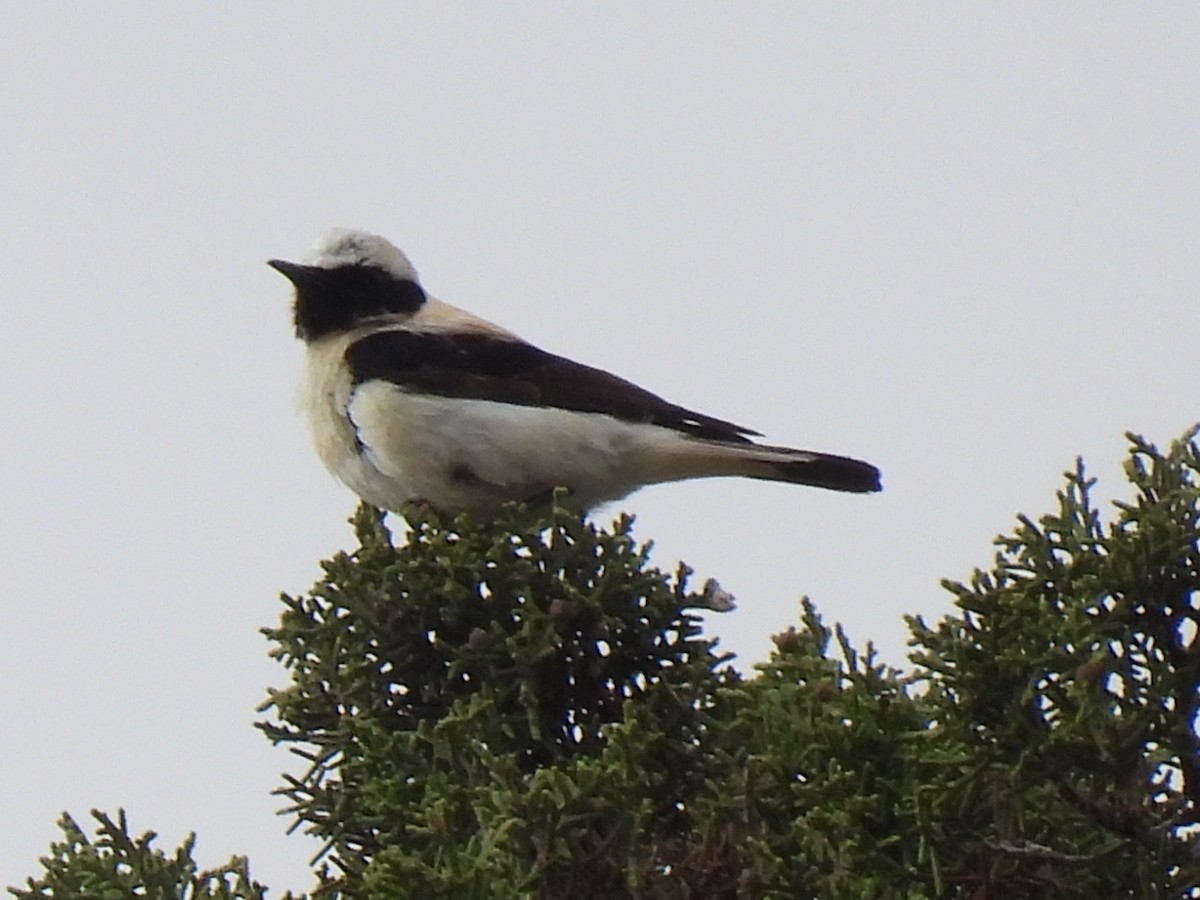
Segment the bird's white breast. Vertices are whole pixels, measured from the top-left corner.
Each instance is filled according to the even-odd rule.
[[[298,396],[299,404],[306,418],[318,457],[330,472],[364,499],[378,506],[390,508],[389,498],[374,484],[378,477],[361,454],[362,448],[354,426],[347,413],[354,392],[349,370],[344,363],[346,348],[361,335],[350,333],[322,339],[308,345],[305,369]]]

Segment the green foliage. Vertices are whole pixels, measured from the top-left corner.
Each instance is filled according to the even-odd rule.
[[[287,598],[281,625],[268,632],[294,681],[270,697],[280,722],[263,725],[274,740],[297,745],[310,766],[283,790],[307,828],[328,841],[332,860],[342,873],[336,890],[420,897],[491,897],[541,895],[620,896],[638,847],[648,847],[690,827],[691,814],[677,802],[698,792],[715,772],[707,746],[720,688],[737,680],[700,634],[693,608],[708,601],[686,591],[684,570],[673,579],[647,565],[648,547],[634,544],[627,517],[606,533],[557,504],[547,519],[534,521],[521,509],[496,525],[477,527],[464,518],[444,524],[428,511],[410,515],[411,538],[395,548],[376,511],[363,507],[354,521],[361,548],[326,563],[326,576],[307,597]]]
[[[251,879],[246,858],[235,857],[219,868],[200,872],[192,856],[196,836],[190,834],[171,857],[151,846],[156,835],[150,831],[136,838],[130,835],[124,811],[119,811],[115,822],[104,813],[92,811],[98,824],[96,841],[90,841],[75,821],[65,813],[59,822],[65,838],[51,846],[50,855],[41,860],[45,873],[41,878],[28,880],[27,889],[9,888],[16,900],[74,900],[81,898],[112,900],[134,897],[150,900],[264,900],[265,889]]]
[[[1200,637],[1200,463],[1194,430],[1165,454],[1134,435],[1125,474],[1136,492],[1133,501],[1118,503],[1115,521],[1105,526],[1089,495],[1093,483],[1079,463],[1058,496],[1058,510],[1036,522],[1022,516],[1014,535],[1002,537],[992,572],[976,571],[969,585],[947,582],[961,612],[931,629],[919,619],[911,620],[918,664],[938,712],[935,730],[939,751],[959,760],[935,779],[922,778],[933,838],[946,870],[946,883],[986,897],[1200,897]]]
[[[995,568],[964,585],[948,583],[961,611],[933,628],[912,619],[916,668],[904,675],[857,651],[805,601],[800,626],[776,638],[776,651],[751,679],[742,679],[701,639],[692,609],[705,601],[647,564],[648,548],[634,545],[626,518],[603,532],[562,508],[535,524],[519,514],[491,529],[414,514],[410,541],[394,548],[375,513],[362,509],[356,521],[361,548],[328,564],[325,578],[308,597],[289,598],[281,626],[269,632],[295,681],[270,698],[279,720],[263,727],[307,756],[309,769],[283,789],[301,823],[327,840],[334,868],[320,892],[344,897],[755,897],[916,898],[1187,897],[1200,880],[1195,847],[1200,686],[1197,456],[1191,434],[1165,454],[1136,438],[1127,472],[1136,496],[1103,526],[1081,465],[1069,476],[1055,512],[1000,539]]]
[[[728,806],[717,810],[730,822],[734,803],[744,811],[738,832],[759,875],[760,891],[729,896],[920,898],[929,874],[920,857],[911,803],[910,744],[928,726],[928,706],[905,691],[909,680],[877,662],[869,644],[865,656],[859,656],[840,627],[836,629],[837,651],[831,652],[832,633],[805,598],[801,626],[776,636],[773,656],[738,693],[738,713],[723,740],[727,747]]]
[[[1134,436],[1126,473],[1134,495],[1105,523],[1091,497],[1093,483],[1078,463],[1048,516],[1019,519],[1013,534],[999,538],[995,565],[964,583],[946,582],[958,609],[933,627],[911,618],[913,668],[904,673],[880,664],[869,644],[861,653],[805,599],[798,626],[776,637],[772,657],[743,678],[700,632],[697,610],[714,607],[714,591],[689,592],[685,568],[670,576],[653,568],[623,517],[605,531],[555,503],[541,519],[519,509],[488,527],[411,510],[408,539],[396,547],[376,510],[361,507],[354,520],[359,549],[324,563],[324,576],[307,596],[285,597],[280,624],[266,632],[292,683],[270,694],[264,732],[305,760],[280,789],[298,826],[323,838],[327,848],[314,896],[325,898],[543,898],[661,900],[767,898],[1037,900],[1077,897],[1200,899],[1200,461],[1193,431],[1164,453]],[[240,859],[213,873],[196,874],[188,839],[172,861],[101,816],[100,838],[91,845],[68,817],[41,879],[16,897],[262,897]]]

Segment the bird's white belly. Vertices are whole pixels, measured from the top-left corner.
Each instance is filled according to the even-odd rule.
[[[411,500],[423,500],[446,512],[494,510],[506,502],[532,499],[560,485],[572,489],[577,501],[586,506],[624,496],[645,481],[639,461],[650,444],[678,439],[661,428],[616,420],[606,415],[414,393],[385,382],[370,382],[353,389],[339,415],[335,396],[330,420],[314,423],[314,434],[327,466],[353,490],[369,502],[395,511]]]

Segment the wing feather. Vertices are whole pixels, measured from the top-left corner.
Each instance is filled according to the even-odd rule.
[[[757,432],[677,405],[608,372],[557,356],[524,342],[484,334],[455,334],[394,329],[367,334],[347,347],[346,358],[355,384],[380,378],[402,387],[442,396],[488,400],[518,405],[554,407],[579,412],[600,413],[624,420],[658,425],[702,438],[744,444]]]

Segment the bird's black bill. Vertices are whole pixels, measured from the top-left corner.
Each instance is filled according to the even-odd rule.
[[[327,275],[327,270],[319,268],[277,259],[272,259],[266,263],[282,274],[297,287],[301,287],[307,284],[310,285],[319,280],[323,275]]]

